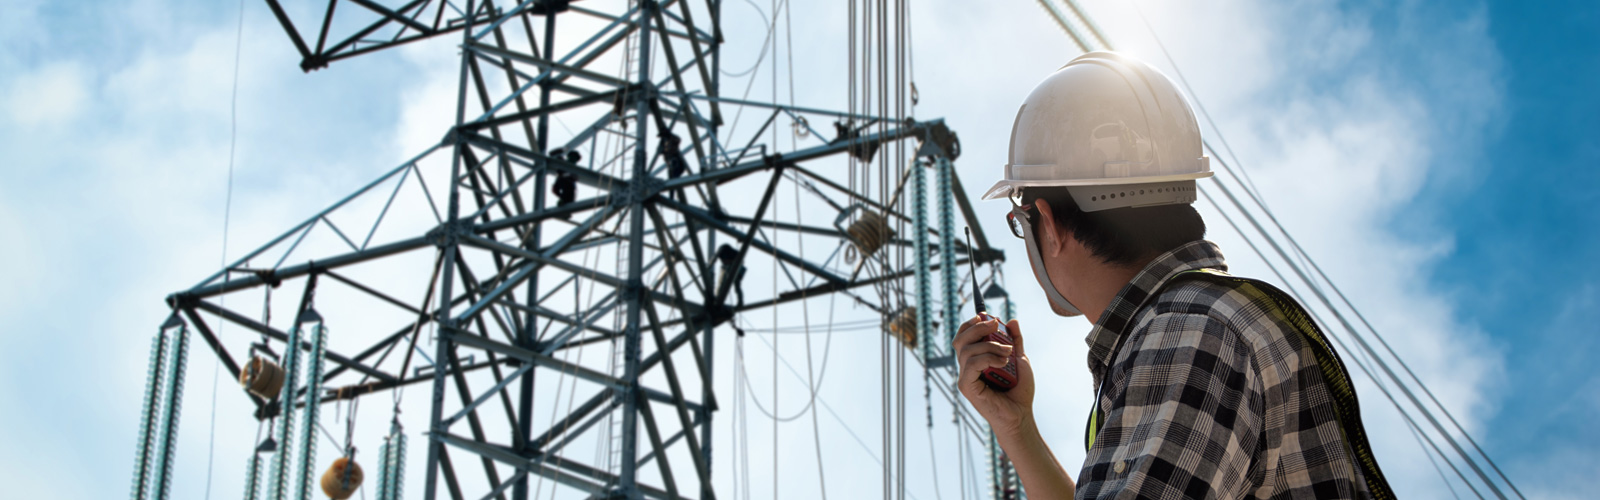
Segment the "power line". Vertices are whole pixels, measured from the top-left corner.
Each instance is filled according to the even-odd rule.
[[[1368,376],[1391,403],[1397,411],[1407,422],[1414,435],[1418,432],[1419,428],[1409,414],[1405,413],[1388,388],[1362,360],[1362,352],[1350,350],[1339,336],[1328,336],[1337,343],[1340,349],[1351,354],[1361,372]],[[1275,265],[1260,249],[1252,239],[1243,238],[1249,247],[1281,283],[1289,283]],[[1203,187],[1199,191],[1205,201],[1211,204],[1236,233],[1243,235],[1243,231],[1220,205],[1210,195]],[[1447,463],[1468,488],[1477,494],[1477,490],[1444,455],[1433,441],[1432,436],[1419,436],[1419,447],[1421,437],[1426,437],[1428,444],[1432,446],[1432,451]],[[1286,291],[1292,295],[1297,302],[1307,302],[1294,286],[1285,286]],[[1317,323],[1328,324],[1315,310],[1307,309]],[[1433,462],[1433,456],[1427,447],[1423,447],[1424,454]],[[1443,478],[1443,473],[1435,461],[1434,466]],[[1447,487],[1453,488],[1446,479]]]

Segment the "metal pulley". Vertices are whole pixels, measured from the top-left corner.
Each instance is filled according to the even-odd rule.
[[[796,115],[792,115],[794,118],[792,125],[796,137],[801,138],[808,138],[811,134],[811,129],[808,121],[804,116]]]
[[[917,323],[917,308],[909,305],[894,315],[887,326],[888,332],[909,347],[916,347],[918,331]]]
[[[881,215],[859,204],[855,204],[843,211],[835,220],[834,226],[849,236],[857,255],[864,259],[870,256],[894,238],[895,233],[888,225],[887,219]],[[844,223],[852,214],[859,214],[854,222],[845,228]]]
[[[320,482],[323,492],[330,498],[334,500],[345,500],[351,497],[359,488],[364,478],[361,467],[349,457],[340,457],[334,461],[322,476]]]
[[[269,401],[274,400],[280,392],[285,382],[285,371],[280,365],[263,356],[254,356],[240,372],[239,382],[248,392]]]

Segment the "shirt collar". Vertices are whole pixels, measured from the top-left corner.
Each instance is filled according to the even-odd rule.
[[[1205,268],[1226,271],[1227,267],[1219,247],[1210,241],[1197,240],[1182,245],[1155,258],[1130,280],[1113,299],[1097,321],[1086,339],[1089,349],[1088,363],[1097,385],[1106,365],[1111,362],[1112,351],[1120,333],[1134,317],[1140,304],[1154,291],[1159,289],[1165,282],[1180,272]]]

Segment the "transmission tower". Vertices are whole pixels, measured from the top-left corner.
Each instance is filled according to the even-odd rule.
[[[289,456],[294,435],[311,444],[317,413],[302,408],[385,394],[414,384],[429,388],[430,414],[395,416],[395,425],[425,432],[425,498],[477,496],[525,500],[536,476],[597,498],[712,498],[712,423],[718,404],[711,383],[717,336],[742,335],[733,320],[747,312],[839,293],[876,312],[900,335],[949,391],[948,338],[959,306],[967,262],[984,265],[991,281],[1003,254],[988,245],[952,166],[960,144],[942,121],[825,110],[732,98],[721,90],[722,1],[639,1],[607,8],[560,0],[500,4],[486,0],[330,0],[318,24],[299,24],[278,0],[265,1],[300,54],[304,72],[427,38],[458,39],[461,57],[454,121],[438,124],[442,140],[200,282],[166,298],[175,315],[162,329],[153,356],[147,412],[152,443],[169,437],[157,424],[176,420],[176,391],[161,389],[182,366],[165,352],[193,329],[232,376],[254,376],[257,358],[287,364],[289,382],[278,397],[254,395],[255,418],[280,426],[278,452],[286,470],[312,471],[314,455]],[[247,305],[281,287],[299,299],[288,328],[254,316]],[[535,408],[536,376],[572,380],[567,408]],[[374,344],[341,343],[340,330],[385,328]],[[615,345],[611,359],[571,359],[572,350],[588,345]],[[360,297],[374,305],[355,317],[329,294]],[[566,452],[575,441],[598,443],[610,453],[589,458]],[[805,196],[803,209],[774,208],[775,192]],[[398,430],[383,450],[385,466],[405,448]],[[558,48],[558,28],[586,35],[576,46]],[[974,248],[956,238],[958,218],[974,230]],[[142,443],[140,458],[171,451]],[[385,468],[376,474],[388,488],[398,472]],[[771,287],[745,287],[742,281],[756,275]],[[251,492],[261,467],[252,459]],[[134,496],[149,488],[141,475]]]

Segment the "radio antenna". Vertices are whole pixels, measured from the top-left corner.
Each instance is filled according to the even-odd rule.
[[[975,258],[972,257],[973,253],[972,238],[970,226],[965,228],[969,254],[969,271],[971,278],[975,309],[977,314],[982,317],[986,312],[986,307],[983,301],[982,294],[979,289],[979,283],[976,278],[975,269]]]

